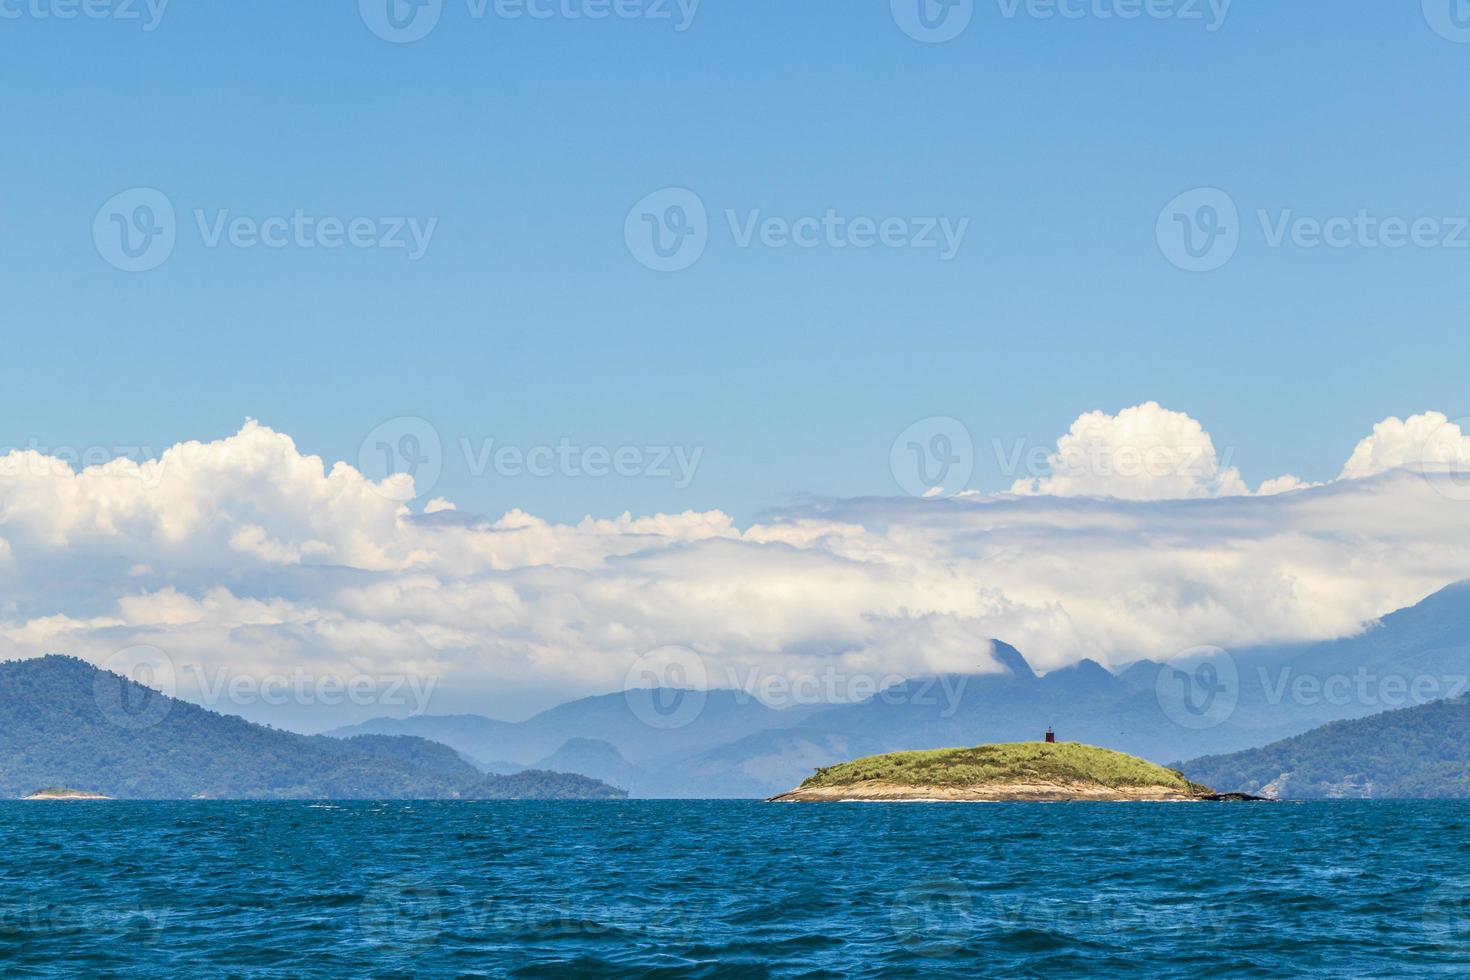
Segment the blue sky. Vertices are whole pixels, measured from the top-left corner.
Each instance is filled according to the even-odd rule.
[[[742,521],[798,495],[897,494],[889,447],[914,420],[942,414],[963,421],[979,447],[972,487],[1005,489],[990,440],[1050,446],[1080,413],[1156,401],[1201,420],[1250,483],[1285,472],[1329,480],[1376,421],[1431,409],[1465,415],[1469,248],[1271,247],[1256,215],[1433,217],[1447,236],[1470,206],[1461,93],[1470,74],[1470,47],[1436,33],[1419,4],[1234,2],[1218,31],[1184,19],[1045,18],[980,1],[968,29],[946,44],[919,43],[900,30],[887,2],[704,0],[685,32],[666,19],[473,18],[462,0],[447,0],[437,27],[419,42],[395,45],[372,34],[354,3],[169,4],[154,31],[136,21],[41,18],[58,0],[25,0],[0,25],[6,219],[0,226],[8,377],[0,389],[0,446],[151,447],[228,435],[253,416],[330,460],[354,460],[374,427],[398,415],[429,419],[445,447],[436,494],[488,514],[519,506],[548,519],[720,508]],[[969,220],[961,250],[947,262],[932,250],[740,247],[724,215]],[[682,490],[668,478],[474,476],[460,444],[702,448],[696,479]],[[206,247],[193,212],[263,220],[274,215],[438,221],[421,259],[394,248]],[[669,187],[690,189],[710,212],[708,249],[692,268],[664,274],[643,267],[625,244],[624,224],[636,201]],[[1199,187],[1222,188],[1241,212],[1239,249],[1215,272],[1183,272],[1161,253],[1155,223],[1171,198]],[[148,272],[119,272],[97,251],[92,228],[104,201],[137,186],[159,189],[177,211],[177,245],[165,262]]]

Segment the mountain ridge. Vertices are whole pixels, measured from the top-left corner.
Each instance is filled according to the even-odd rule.
[[[1294,699],[1290,685],[1305,672],[1309,678],[1333,677],[1361,666],[1389,677],[1408,672],[1470,673],[1470,581],[1436,590],[1418,603],[1373,619],[1355,636],[1313,643],[1245,648],[1231,655],[1238,673],[1237,702],[1221,722],[1190,728],[1193,719],[1170,717],[1157,692],[1171,666],[1149,660],[1134,661],[1114,672],[1089,659],[1039,676],[1018,648],[996,639],[991,656],[1000,671],[909,678],[857,703],[812,705],[785,711],[751,707],[752,696],[728,691],[710,695],[710,702],[745,699],[748,715],[762,722],[743,731],[728,712],[722,724],[700,729],[699,724],[649,735],[621,693],[571,702],[541,714],[566,723],[564,731],[541,731],[539,743],[513,740],[497,744],[492,733],[478,747],[492,758],[507,758],[499,749],[536,747],[540,754],[522,754],[515,763],[527,766],[553,757],[572,739],[590,739],[611,745],[623,762],[599,766],[591,755],[578,757],[588,774],[607,779],[631,766],[637,771],[638,795],[765,797],[797,783],[811,770],[862,754],[942,748],[959,744],[1001,743],[1038,735],[1052,725],[1067,739],[1109,746],[1158,764],[1236,752],[1302,734],[1327,722],[1371,715],[1393,705],[1366,699],[1335,703]],[[621,726],[599,728],[595,717],[577,718],[577,706],[596,701],[604,717],[622,715]],[[621,740],[630,719],[641,736],[633,751]]]
[[[256,724],[177,699],[71,656],[49,656],[0,663],[0,797],[20,797],[40,786],[68,786],[121,799],[498,799],[517,792],[611,799],[625,794],[592,778],[572,773],[506,782],[467,763],[450,747],[415,737],[364,736],[355,740],[303,735]]]

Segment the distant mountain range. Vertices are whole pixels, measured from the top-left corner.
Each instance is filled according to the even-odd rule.
[[[1174,668],[1145,659],[1115,673],[1090,660],[1039,677],[1018,649],[998,641],[991,654],[1001,671],[912,679],[859,703],[773,710],[742,691],[708,691],[703,711],[685,728],[662,729],[645,723],[651,704],[679,696],[681,691],[635,691],[571,701],[518,724],[472,716],[379,719],[327,733],[339,737],[367,734],[417,735],[449,744],[491,771],[509,772],[521,767],[553,767],[603,779],[646,797],[766,797],[797,784],[816,768],[874,753],[1036,739],[1051,724],[1065,740],[1105,746],[1165,765],[1180,759],[1233,752],[1289,738],[1331,721],[1356,718],[1454,695],[1470,678],[1470,583],[1445,589],[1410,608],[1387,615],[1355,637],[1322,643],[1253,648],[1230,653],[1229,710],[1203,724],[1166,711],[1157,690],[1173,681]]]
[[[371,735],[345,739],[301,735],[257,725],[183,702],[71,657],[52,656],[0,664],[0,798],[18,798],[45,786],[65,786],[120,799],[226,798],[231,799],[408,799],[619,798],[627,794],[588,776],[530,770],[510,776],[483,773],[446,745],[420,738]]]
[[[1107,747],[1165,765],[1192,758],[1190,777],[1221,789],[1255,792],[1279,782],[1289,795],[1379,795],[1417,787],[1419,795],[1454,795],[1457,749],[1436,743],[1470,732],[1453,702],[1374,718],[1363,727],[1319,727],[1470,692],[1470,587],[1461,583],[1371,624],[1357,636],[1336,641],[1235,651],[1203,669],[1139,661],[1115,673],[1089,660],[1039,676],[1018,649],[999,641],[978,660],[989,672],[913,678],[858,703],[773,709],[743,691],[635,691],[579,699],[516,723],[469,715],[378,719],[316,737],[255,725],[176,700],[69,657],[0,663],[0,796],[21,796],[43,786],[67,786],[120,798],[591,798],[620,796],[686,798],[765,797],[797,785],[817,768],[879,753],[1036,739],[1051,725],[1061,739]],[[1186,717],[1162,692],[1182,683],[1186,692],[1211,691],[1213,715]],[[701,707],[684,726],[669,726],[666,708],[696,698]],[[1419,739],[1411,758],[1397,758],[1396,741],[1370,752],[1374,739]],[[1441,731],[1420,731],[1421,719],[1433,719]]]

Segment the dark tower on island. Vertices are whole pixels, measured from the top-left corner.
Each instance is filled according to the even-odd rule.
[[[1056,741],[1054,730],[1049,726],[1045,734],[1044,741],[1049,744],[1054,744]]]

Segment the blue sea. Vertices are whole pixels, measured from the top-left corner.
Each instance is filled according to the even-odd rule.
[[[1470,804],[1439,802],[1355,802],[1284,804],[766,804],[751,802],[491,803],[16,803],[0,804],[0,972],[8,976],[343,976],[686,977],[1071,976],[1371,976],[1470,972]]]

